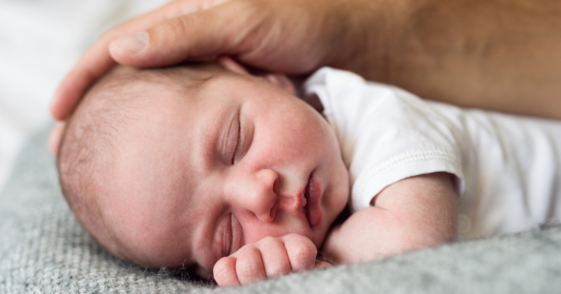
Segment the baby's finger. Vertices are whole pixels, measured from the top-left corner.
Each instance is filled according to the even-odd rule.
[[[287,254],[283,242],[277,238],[267,237],[258,242],[258,248],[260,249],[266,274],[269,278],[274,276],[285,275],[291,272],[292,268]]]
[[[246,285],[264,280],[266,279],[266,273],[263,266],[263,262],[261,254],[259,250],[252,246],[250,247],[244,249],[246,250],[239,251],[235,254],[237,255],[236,268],[237,277],[242,285]]]
[[[232,257],[224,257],[219,260],[215,265],[213,269],[213,276],[217,284],[221,287],[232,286],[237,286],[241,284],[237,276],[236,271],[236,258]]]
[[[317,253],[317,249],[314,244],[311,240],[303,236],[295,234],[290,234],[282,237],[283,239],[286,250],[293,272],[312,270],[314,267]]]

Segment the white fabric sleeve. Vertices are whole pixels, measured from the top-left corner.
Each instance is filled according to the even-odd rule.
[[[394,87],[365,81],[359,76],[352,73],[328,68],[322,68],[309,78],[305,85],[305,92],[317,94],[324,106],[324,114],[337,135],[344,161],[350,171],[352,188],[351,207],[353,212],[369,206],[372,198],[387,186],[407,177],[437,172],[447,172],[456,176],[459,195],[464,191],[464,179],[462,171],[461,134],[447,119],[425,102],[407,92]]]

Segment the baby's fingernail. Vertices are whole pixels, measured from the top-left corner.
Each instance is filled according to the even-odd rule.
[[[318,260],[316,260],[314,269],[320,269],[325,268],[332,267],[332,265],[330,263]]]
[[[130,53],[137,53],[143,50],[147,45],[149,40],[149,36],[147,32],[139,32],[137,34],[121,38],[113,41],[112,45]]]

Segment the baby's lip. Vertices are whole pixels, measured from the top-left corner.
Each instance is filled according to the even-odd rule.
[[[321,187],[318,179],[312,173],[309,178],[306,186],[304,192],[305,205],[303,208],[304,213],[311,227],[314,227],[320,224],[323,216],[320,205],[321,193]]]

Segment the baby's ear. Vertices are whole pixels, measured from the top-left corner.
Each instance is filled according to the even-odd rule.
[[[250,74],[248,70],[246,69],[241,65],[229,57],[227,56],[223,56],[218,58],[218,62],[226,69],[236,73],[243,74]]]
[[[282,74],[274,74],[271,73],[260,76],[269,82],[283,89],[292,95],[296,95],[296,91],[294,85],[286,75]]]
[[[283,89],[293,95],[296,95],[296,91],[294,85],[287,76],[283,74],[263,73],[257,72],[251,73],[245,68],[241,65],[229,57],[223,56],[218,59],[218,61],[224,68],[236,73],[241,74],[253,75],[254,76],[265,79],[267,81]]]

